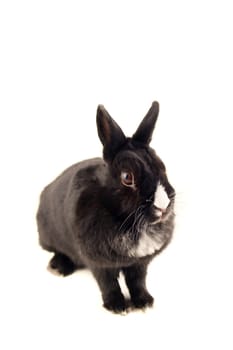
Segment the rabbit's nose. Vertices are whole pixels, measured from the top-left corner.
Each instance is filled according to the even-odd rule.
[[[168,206],[170,202],[170,200],[165,190],[164,186],[160,183],[159,183],[156,190],[154,200],[154,204],[156,208],[160,213],[160,215],[161,217],[163,213],[165,213]]]
[[[155,206],[155,213],[157,217],[161,217],[166,213],[166,209],[162,209]]]

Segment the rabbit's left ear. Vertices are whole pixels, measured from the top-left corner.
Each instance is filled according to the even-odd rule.
[[[151,107],[146,115],[140,124],[137,130],[133,136],[134,140],[142,143],[148,145],[151,141],[154,128],[158,117],[159,111],[159,103],[155,101],[154,100]]]
[[[117,150],[126,140],[126,138],[122,130],[109,114],[103,105],[99,105],[97,109],[97,118],[96,116],[98,134],[101,141],[104,147],[104,154],[105,158],[109,158],[112,156],[114,156],[117,151]]]

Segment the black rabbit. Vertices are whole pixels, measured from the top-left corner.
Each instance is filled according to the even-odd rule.
[[[90,269],[98,282],[103,297],[104,307],[115,312],[124,312],[127,308],[126,303],[118,282],[119,272],[123,273],[131,298],[131,304],[136,308],[144,308],[153,304],[153,297],[147,292],[145,279],[148,265],[155,255],[162,251],[170,241],[174,226],[174,211],[175,191],[168,181],[164,164],[149,145],[158,115],[160,105],[154,101],[152,106],[142,121],[132,138],[126,137],[119,126],[110,116],[103,106],[98,106],[97,113],[97,122],[98,134],[103,146],[103,159],[98,158],[82,161],[65,170],[57,179],[46,187],[41,195],[37,218],[40,244],[45,249],[55,254],[50,262],[50,267],[57,270],[64,276],[69,275],[79,268],[86,267]]]

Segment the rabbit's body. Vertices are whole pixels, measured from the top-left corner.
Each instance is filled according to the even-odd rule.
[[[67,255],[77,266],[81,263],[89,268],[94,267],[120,267],[131,265],[138,262],[138,258],[143,258],[153,254],[159,252],[163,246],[167,244],[170,239],[173,228],[173,215],[164,223],[155,225],[147,229],[142,227],[137,237],[129,231],[120,230],[124,219],[117,219],[111,202],[113,193],[111,188],[107,186],[107,174],[108,170],[105,162],[100,158],[95,158],[75,164],[59,176],[56,180],[46,187],[41,196],[41,201],[38,213],[40,237],[40,243],[45,249]]]
[[[120,270],[124,273],[133,304],[137,307],[144,307],[153,304],[153,299],[146,290],[145,281],[147,266],[151,259],[169,243],[172,235],[174,224],[174,191],[167,179],[164,166],[153,150],[136,138],[138,131],[135,135],[135,139],[123,138],[122,132],[108,114],[106,119],[101,119],[103,124],[97,121],[99,136],[104,145],[104,160],[100,158],[91,159],[76,164],[64,171],[56,180],[46,187],[42,193],[37,217],[40,243],[43,248],[55,253],[50,265],[64,275],[70,274],[78,268],[87,267],[93,272],[102,292],[105,307],[114,311],[122,311],[127,308],[117,280]],[[155,206],[156,191],[160,185],[170,200],[165,211]],[[108,139],[108,133],[112,127],[118,134]],[[115,143],[117,150],[113,148]]]

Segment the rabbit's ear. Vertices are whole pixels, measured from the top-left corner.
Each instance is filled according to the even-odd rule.
[[[154,100],[151,107],[146,115],[140,124],[137,130],[133,136],[134,140],[144,144],[149,145],[150,142],[152,138],[152,134],[158,117],[159,111],[159,103],[155,101]]]
[[[126,138],[123,132],[116,122],[111,117],[103,105],[99,105],[97,109],[97,118],[96,116],[97,124],[97,128],[99,137],[104,147],[104,155],[107,157],[112,155],[113,156],[117,150],[126,140]]]

